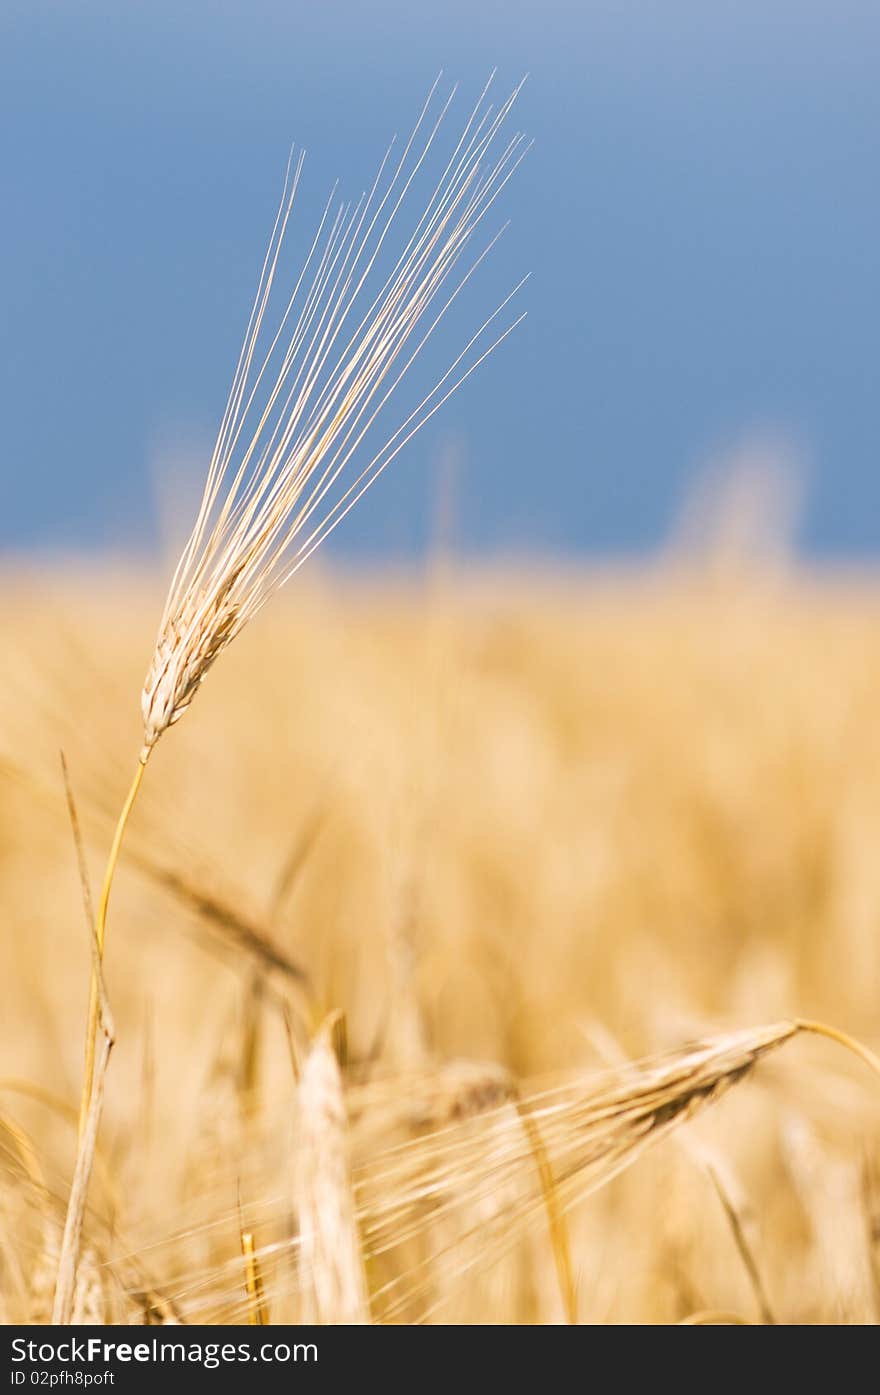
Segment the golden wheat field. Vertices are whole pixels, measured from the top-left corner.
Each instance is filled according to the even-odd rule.
[[[880,585],[870,578],[820,577],[788,569],[727,574],[669,564],[587,574],[432,565],[423,572],[376,578],[314,569],[250,628],[198,696],[198,714],[165,737],[134,810],[115,883],[104,972],[115,1037],[75,1276],[72,1319],[79,1322],[874,1323],[880,1298],[880,1082],[863,1059],[795,1025],[807,1018],[829,1023],[876,1049],[880,950]],[[3,1007],[0,1046],[0,1319],[49,1321],[75,1154],[90,961],[89,934],[59,755],[63,749],[93,890],[143,736],[137,702],[163,581],[123,569],[67,567],[54,573],[8,569],[3,576],[0,813]]]

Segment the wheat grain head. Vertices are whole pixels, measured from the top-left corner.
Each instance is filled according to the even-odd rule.
[[[263,330],[285,234],[302,173],[303,155],[291,160],[194,527],[173,576],[143,690],[144,760],[163,732],[182,716],[219,654],[330,533],[405,445],[519,321],[515,320],[487,344],[484,337],[515,291],[488,317],[428,393],[344,488],[339,481],[391,396],[500,234],[460,270],[466,248],[528,147],[522,134],[499,140],[516,91],[497,110],[487,103],[487,84],[421,214],[389,271],[385,259],[407,195],[436,140],[453,94],[432,114],[436,82],[396,165],[389,146],[372,185],[353,206],[327,203],[275,333]]]
[[[350,1176],[347,1112],[339,1068],[332,1043],[333,1018],[321,1028],[304,1063],[297,1093],[299,1134],[295,1165],[295,1194],[299,1223],[299,1261],[301,1268],[305,1319],[323,1324],[369,1323],[367,1289]]]

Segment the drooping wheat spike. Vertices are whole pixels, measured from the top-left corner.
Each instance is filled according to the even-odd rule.
[[[330,1198],[319,1207],[313,1192],[312,1215],[321,1216],[320,1234],[348,1237],[331,1245],[330,1258],[363,1254],[368,1269],[370,1314],[372,1322],[430,1321],[460,1300],[470,1277],[478,1281],[496,1264],[516,1254],[548,1213],[546,1189],[515,1101],[541,1126],[541,1148],[552,1169],[555,1201],[564,1214],[639,1160],[646,1151],[746,1081],[763,1059],[805,1033],[818,1031],[848,1046],[873,1068],[871,1053],[832,1028],[792,1020],[724,1034],[653,1058],[552,1079],[525,1081],[519,1091],[503,1068],[459,1062],[346,1085],[347,1122],[339,1110],[338,1088],[328,1030],[318,1036],[329,1055],[312,1059],[321,1107],[310,1111],[320,1142],[312,1157],[352,1158],[352,1166],[316,1174],[314,1160],[295,1178],[297,1196],[309,1175],[329,1184]],[[163,1295],[168,1316],[185,1322],[246,1321],[253,1310],[242,1281],[241,1212],[227,1203],[246,1161],[254,1169],[249,1186],[262,1200],[247,1210],[263,1238],[256,1252],[272,1321],[303,1321],[310,1299],[316,1242],[292,1224],[288,1188],[275,1189],[274,1158],[301,1160],[303,1133],[290,1150],[285,1097],[269,1114],[272,1123],[262,1143],[252,1135],[246,1152],[227,1155],[227,1174],[171,1214],[163,1207],[159,1230],[143,1248],[112,1256],[112,1266],[128,1299],[143,1304],[149,1274],[151,1308],[158,1304],[155,1282],[172,1255],[186,1256]],[[700,1308],[687,1319],[689,1325],[746,1319]],[[849,1159],[845,1193],[852,1197],[854,1173]],[[867,1222],[861,1199],[855,1224]],[[331,1277],[325,1291],[338,1292],[338,1281]],[[817,1201],[832,1218],[827,1196]],[[296,1074],[301,1085],[306,1063]]]
[[[498,231],[480,251],[470,252],[477,231],[528,148],[525,136],[501,136],[518,89],[496,109],[489,102],[487,84],[415,222],[404,232],[396,259],[391,247],[417,176],[435,145],[455,89],[434,113],[438,78],[396,163],[391,142],[372,184],[356,203],[333,208],[335,191],[327,202],[274,332],[266,320],[283,244],[303,168],[303,154],[291,159],[194,526],[170,585],[142,695],[143,745],[112,843],[96,916],[97,953],[103,954],[110,891],[126,825],[151,751],[164,731],[183,715],[216,659],[256,613],[315,550],[418,431],[523,318],[498,328],[496,323],[519,286],[483,322],[430,390],[375,449],[361,444],[376,433],[385,406],[498,238]],[[97,1029],[97,991],[92,979],[82,1096],[81,1127],[91,1090]]]
[[[355,1169],[355,1192],[365,1253],[371,1258],[392,1254],[414,1234],[424,1234],[428,1223],[455,1219],[460,1231],[454,1239],[372,1291],[374,1320],[390,1323],[425,1302],[423,1321],[431,1311],[430,1295],[444,1278],[477,1271],[507,1252],[547,1208],[546,1186],[536,1171],[533,1143],[522,1128],[522,1115],[503,1106],[395,1147]],[[540,1130],[541,1150],[552,1170],[553,1205],[563,1210],[603,1186],[651,1146],[721,1096],[749,1073],[760,1059],[798,1034],[800,1027],[792,1021],[746,1031],[733,1032],[653,1062],[630,1067],[609,1084],[590,1077],[521,1097],[529,1117]]]

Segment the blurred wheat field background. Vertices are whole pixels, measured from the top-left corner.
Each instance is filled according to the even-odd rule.
[[[863,138],[876,96],[870,35],[818,12],[796,26],[784,6],[707,20],[701,6],[518,6],[504,18],[384,6],[297,15],[272,1],[202,23],[158,2],[137,16],[17,14],[6,28],[9,216],[0,227],[9,280],[7,457],[16,464],[0,544],[0,975],[0,1322],[50,1325],[875,1325],[880,1317],[880,576],[853,563],[876,555],[876,200]]]
[[[880,1093],[864,1066],[827,1042],[766,1031],[792,1017],[822,1018],[876,1046],[880,894],[880,591],[872,578],[821,577],[782,567],[716,571],[669,562],[638,569],[559,574],[438,564],[425,572],[371,579],[316,569],[245,634],[205,687],[198,721],[183,723],[155,755],[117,875],[105,975],[117,1033],[77,1284],[75,1321],[680,1322],[704,1314],[756,1322],[874,1323],[878,1299]],[[121,569],[4,573],[0,874],[3,968],[0,1288],[2,1321],[48,1321],[74,1148],[90,955],[58,754],[65,751],[94,885],[140,741],[137,695],[161,593],[157,579]]]

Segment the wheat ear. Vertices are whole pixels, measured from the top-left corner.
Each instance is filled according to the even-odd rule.
[[[299,1221],[300,1257],[306,1320],[325,1325],[370,1323],[369,1304],[361,1242],[356,1220],[350,1168],[348,1122],[341,1075],[332,1042],[334,1017],[322,1025],[305,1060],[297,1092],[299,1133],[296,1160],[295,1193]]]
[[[109,901],[121,845],[149,755],[163,732],[183,715],[220,653],[333,530],[401,450],[523,317],[519,316],[486,345],[484,339],[515,291],[487,318],[436,383],[346,487],[339,480],[388,401],[500,234],[496,234],[462,271],[459,265],[477,230],[528,148],[520,133],[500,146],[499,136],[517,92],[495,109],[487,101],[487,84],[399,256],[387,273],[379,273],[381,254],[407,196],[436,139],[455,90],[433,115],[436,82],[396,165],[389,147],[371,186],[354,205],[326,206],[275,332],[263,328],[303,164],[302,153],[290,164],[194,526],[172,580],[142,692],[143,747],[111,844],[95,926],[98,965],[103,957]],[[92,972],[80,1117],[81,1137],[91,1095],[98,1027],[98,983]]]

